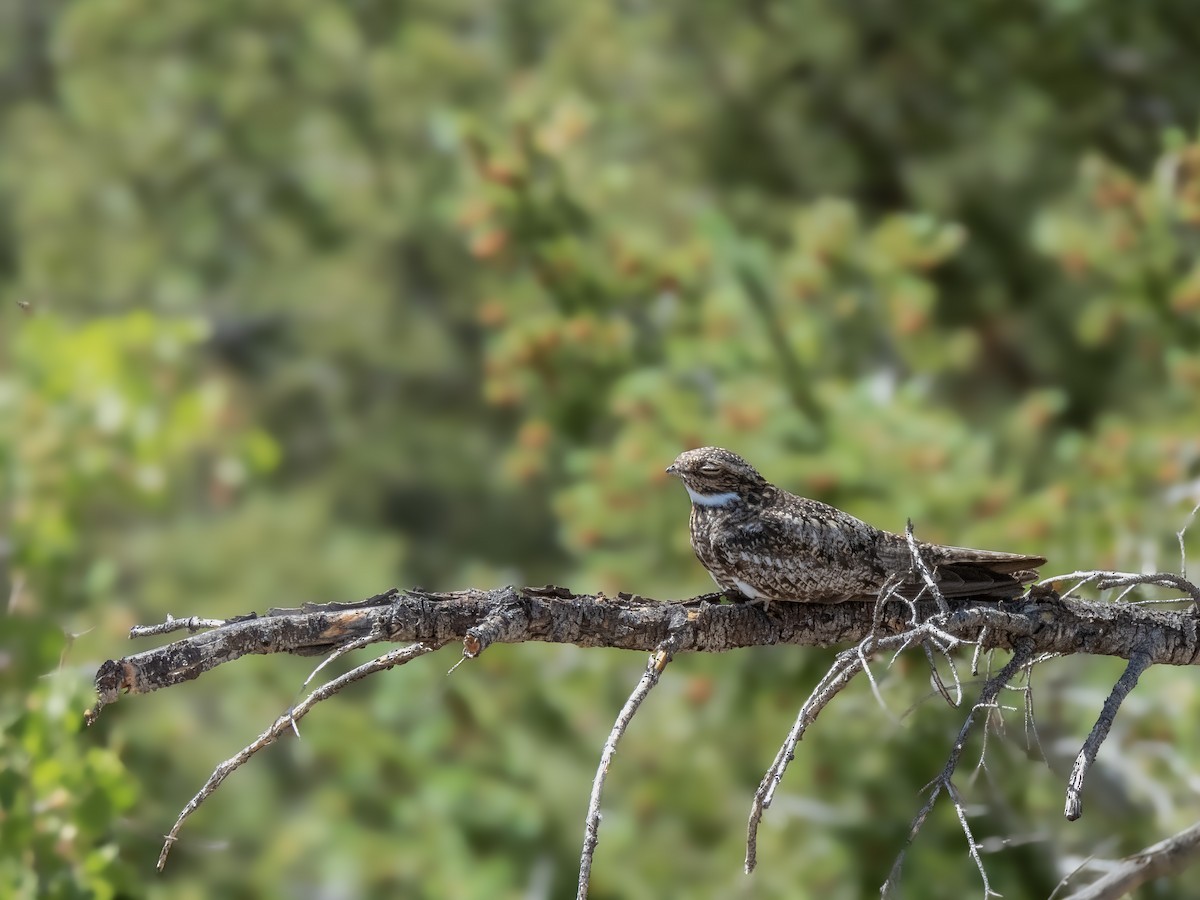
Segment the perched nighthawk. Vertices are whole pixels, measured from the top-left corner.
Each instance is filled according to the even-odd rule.
[[[832,506],[788,493],[766,481],[754,467],[732,452],[720,448],[706,447],[683,452],[666,471],[680,478],[692,501],[690,524],[692,547],[701,562],[722,589],[735,591],[752,600],[825,602],[874,601],[883,587],[897,584],[898,595],[914,597],[925,583],[914,567],[906,536],[878,529]],[[963,548],[918,542],[920,551],[944,597],[1014,597],[1023,591],[1022,585],[1037,578],[1033,570],[1047,562],[1041,557]]]

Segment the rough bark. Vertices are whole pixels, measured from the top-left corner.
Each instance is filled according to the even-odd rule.
[[[466,657],[475,656],[492,643],[538,641],[652,651],[670,636],[680,652],[721,652],[747,647],[780,644],[827,646],[855,643],[870,635],[896,635],[912,628],[913,610],[907,602],[887,602],[877,615],[871,603],[775,603],[766,613],[757,605],[719,602],[721,595],[712,594],[681,601],[658,601],[634,595],[575,594],[564,588],[506,588],[438,593],[392,590],[360,602],[311,605],[233,619],[171,644],[103,663],[95,679],[101,707],[116,700],[119,692],[144,693],[187,681],[246,654],[327,654],[351,642],[423,642],[440,645],[462,640]],[[1090,654],[1129,658],[1136,652],[1146,653],[1150,664],[1195,665],[1200,657],[1195,613],[1060,598],[1052,591],[1042,589],[1011,602],[956,602],[948,614],[940,614],[936,602],[917,604],[918,621],[935,621],[945,633],[972,642],[982,636],[982,649],[1012,649],[1015,638],[1030,637],[1035,654]],[[171,630],[160,626],[133,635]],[[189,627],[188,620],[173,620],[179,628]]]

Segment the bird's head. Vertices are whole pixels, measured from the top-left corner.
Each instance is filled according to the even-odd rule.
[[[738,455],[724,449],[715,447],[703,447],[683,452],[665,471],[680,478],[694,504],[707,507],[724,507],[758,498],[769,488],[769,484],[756,469]]]

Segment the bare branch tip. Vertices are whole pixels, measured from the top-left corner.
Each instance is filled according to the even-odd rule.
[[[1119,709],[1124,700],[1136,686],[1141,675],[1152,663],[1151,655],[1145,649],[1139,649],[1132,654],[1124,671],[1114,686],[1103,706],[1097,720],[1077,756],[1068,780],[1064,808],[1064,817],[1069,821],[1075,821],[1082,816],[1082,787],[1087,775],[1111,729]]]
[[[678,638],[673,635],[660,643],[654,654],[649,658],[645,671],[617,716],[608,738],[604,745],[591,792],[585,822],[585,834],[581,854],[578,885],[577,900],[585,900],[588,894],[592,865],[599,835],[599,826],[601,821],[600,804],[603,789],[618,742],[624,734],[644,699],[658,682],[662,671],[671,660]]]

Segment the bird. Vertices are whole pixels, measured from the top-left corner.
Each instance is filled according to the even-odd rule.
[[[884,591],[911,599],[929,591],[924,577],[915,566],[907,537],[873,526],[829,504],[792,494],[770,483],[743,457],[719,447],[703,447],[682,452],[665,471],[681,480],[691,500],[690,537],[695,554],[722,591],[736,593],[767,608],[772,601],[831,603],[877,600]],[[943,598],[1009,599],[1020,595],[1046,561],[1045,557],[917,542],[917,546]]]

